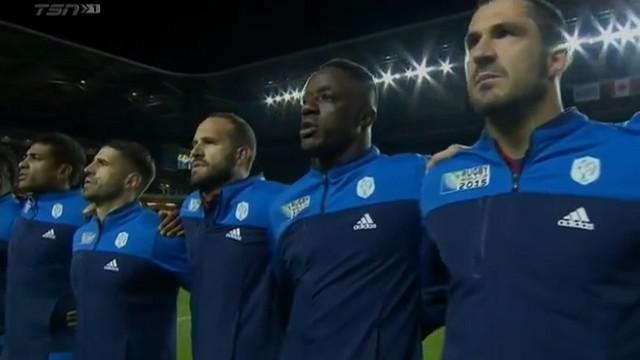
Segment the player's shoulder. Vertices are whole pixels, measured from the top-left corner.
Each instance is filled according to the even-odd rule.
[[[270,209],[277,208],[281,205],[303,196],[308,196],[311,191],[322,181],[318,175],[312,171],[308,171],[307,173],[290,184],[285,186],[279,193],[275,195],[270,204]]]
[[[4,196],[0,197],[0,212],[2,212],[3,216],[11,216],[15,215],[16,216],[19,214],[21,207],[20,201],[16,197],[11,194],[7,194]]]
[[[254,201],[265,203],[269,203],[286,189],[287,185],[278,182],[260,179],[252,183],[252,185],[245,189],[244,194]]]
[[[38,200],[38,212],[37,219],[46,222],[68,224],[68,225],[79,226],[87,222],[82,211],[88,206],[88,202],[84,198],[80,190],[71,190],[66,192],[42,194]],[[25,208],[28,212],[32,205],[28,200],[25,204]]]
[[[153,232],[157,232],[157,229],[161,221],[160,215],[156,211],[140,206],[140,208],[136,209],[135,216],[131,219],[130,225],[135,229],[140,231],[144,231],[153,230]]]
[[[626,132],[629,134],[637,136],[640,135],[640,112],[637,112],[628,120],[621,123],[616,124],[617,128],[621,130],[622,132]]]
[[[428,158],[427,156],[415,153],[402,153],[390,155],[381,154],[376,161],[371,164],[380,171],[404,171],[402,172],[419,170],[420,172],[424,172]]]
[[[638,153],[640,150],[640,119],[633,119],[628,122],[614,125],[593,120],[588,120],[582,131],[575,134],[571,139],[579,144],[592,145],[593,147],[602,151],[604,156],[611,158],[624,158],[628,164],[636,162],[640,165],[640,158],[634,156],[630,157],[625,154]]]
[[[118,236],[122,236],[123,232],[127,234],[127,238],[136,239],[137,245],[132,247],[129,251],[141,255],[154,253],[158,242],[162,242],[166,239],[160,233],[158,229],[161,222],[159,214],[155,211],[138,205],[133,211],[133,213],[129,220],[121,224],[120,228],[113,232],[117,232]]]
[[[623,127],[630,130],[634,131],[636,133],[640,133],[640,112],[637,112],[627,121],[623,123]]]

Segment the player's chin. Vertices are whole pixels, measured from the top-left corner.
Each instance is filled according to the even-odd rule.
[[[504,101],[500,97],[489,94],[485,94],[482,96],[472,97],[470,102],[473,108],[477,113],[484,114],[490,114],[496,111],[501,109],[504,105]]]
[[[21,180],[23,181],[19,181],[17,185],[17,190],[21,192],[27,193],[32,192],[35,190],[31,183],[27,180]]]
[[[207,183],[210,177],[205,172],[196,170],[197,171],[192,171],[190,181],[192,187],[198,187]]]
[[[309,138],[301,138],[300,147],[301,145],[301,150],[306,153],[313,154],[311,155],[318,153],[322,148],[322,142],[315,138],[311,137]]]
[[[87,201],[91,202],[94,202],[99,199],[95,191],[84,188],[82,194],[83,192],[83,196]]]

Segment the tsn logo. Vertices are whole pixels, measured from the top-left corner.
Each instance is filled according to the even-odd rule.
[[[36,9],[36,16],[65,16],[69,15],[72,16],[76,16],[79,14],[100,14],[101,6],[100,4],[33,4]]]

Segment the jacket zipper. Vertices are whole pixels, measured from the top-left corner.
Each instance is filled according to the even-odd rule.
[[[325,210],[325,206],[326,198],[328,190],[328,178],[326,174],[323,174],[322,181],[323,179],[323,191],[321,203],[321,211],[320,209],[321,214],[324,214]]]

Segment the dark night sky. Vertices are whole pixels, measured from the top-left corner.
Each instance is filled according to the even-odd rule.
[[[166,2],[162,5],[144,6],[127,4],[123,1],[90,0],[83,3],[101,3],[101,13],[97,15],[54,17],[38,17],[33,2],[22,2],[0,11],[0,19],[51,35],[150,65],[173,71],[192,73],[214,72],[336,42],[470,10],[473,6],[472,0],[402,1],[382,0],[330,2],[302,0],[297,1],[287,0],[266,2],[234,0],[230,2],[210,1],[205,4],[190,5]]]

